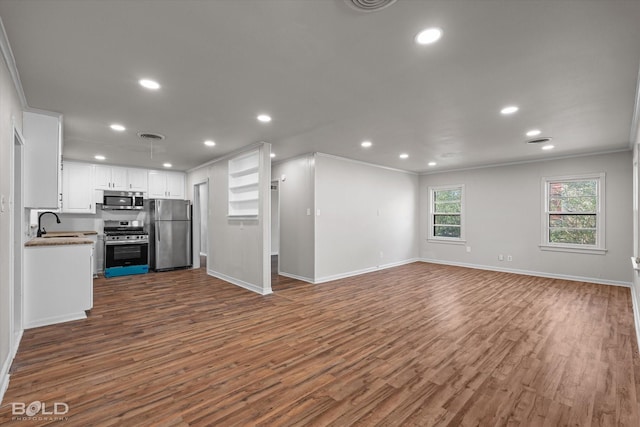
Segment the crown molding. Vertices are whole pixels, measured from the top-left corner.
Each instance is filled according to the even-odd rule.
[[[27,110],[28,106],[15,61],[13,54],[5,29],[1,17],[0,19],[0,50],[8,69],[14,84],[17,93],[23,108]]]

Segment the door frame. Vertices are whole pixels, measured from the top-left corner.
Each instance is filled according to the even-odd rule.
[[[20,130],[16,125],[15,117],[12,117],[12,142],[10,152],[10,178],[9,211],[10,224],[9,237],[9,255],[10,271],[9,275],[10,285],[9,293],[10,311],[10,356],[12,360],[16,355],[23,332],[24,298],[24,171],[24,138]]]
[[[207,185],[207,190],[209,190],[209,178],[193,183],[193,196],[192,219],[192,268],[196,269],[200,267],[200,249],[201,245],[200,232],[202,219],[200,214],[201,210],[201,202],[199,189],[201,185]],[[210,200],[210,190],[208,193],[207,202],[208,200],[207,212],[209,212]],[[209,243],[207,240],[207,258],[209,258]],[[207,225],[209,222],[207,216]],[[210,265],[208,261],[206,265]]]

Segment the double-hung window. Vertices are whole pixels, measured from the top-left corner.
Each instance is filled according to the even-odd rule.
[[[432,240],[438,240],[454,242],[464,242],[464,185],[456,185],[454,186],[429,187],[430,201],[429,230],[428,238]]]
[[[544,193],[544,204],[542,240],[541,248],[547,250],[605,253],[604,204],[605,174],[597,174],[563,177],[543,178]]]

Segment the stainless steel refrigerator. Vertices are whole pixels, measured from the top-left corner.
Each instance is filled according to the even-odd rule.
[[[151,199],[149,203],[150,218],[149,227],[149,256],[151,269],[158,271],[192,266],[191,223],[191,207],[189,201],[183,200]]]

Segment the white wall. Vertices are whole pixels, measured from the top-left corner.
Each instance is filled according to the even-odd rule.
[[[9,238],[11,225],[9,201],[12,197],[13,191],[11,187],[11,165],[14,160],[13,155],[14,135],[12,118],[15,118],[16,127],[22,131],[22,106],[20,100],[4,58],[0,54],[0,196],[4,198],[4,209],[0,214],[0,401],[3,394],[6,383],[11,354],[11,305],[10,295],[11,291],[10,274],[10,250],[12,243]],[[3,31],[1,24],[0,31]]]
[[[420,231],[421,257],[426,260],[439,262],[508,270],[554,277],[581,278],[599,283],[629,284],[632,279],[630,264],[632,249],[632,151],[614,153],[445,173],[426,174],[420,177],[421,223]],[[542,210],[541,177],[606,172],[606,255],[583,254],[545,251],[540,250]],[[466,194],[466,245],[431,243],[426,240],[428,223],[428,186],[447,185],[464,183]],[[497,261],[499,253],[505,255],[505,261]],[[513,257],[513,262],[506,261],[507,254]],[[465,246],[471,246],[471,253],[465,252]]]
[[[389,169],[318,153],[315,164],[316,218],[315,282],[320,282],[417,260],[419,251],[417,235],[418,225],[418,188],[419,178],[416,174]]]
[[[208,227],[208,249],[207,270],[208,274],[261,294],[271,294],[270,255],[270,186],[271,179],[270,156],[270,144],[262,143],[247,148],[245,152],[260,149],[260,201],[259,214],[256,219],[233,219],[228,217],[228,157],[220,159],[188,172],[187,180],[189,197],[193,198],[193,184],[209,179],[208,204],[209,208]],[[239,151],[236,155],[243,154]]]
[[[313,155],[307,155],[273,165],[272,178],[279,180],[280,222],[279,261],[279,273],[284,275],[313,283],[315,277],[314,268],[314,217],[312,213],[314,209],[314,169],[315,160]]]

